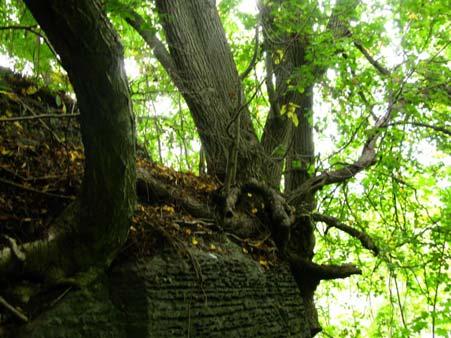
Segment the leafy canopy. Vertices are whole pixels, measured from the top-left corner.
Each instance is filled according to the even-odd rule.
[[[402,90],[402,99],[392,121],[383,133],[376,165],[345,183],[324,188],[318,195],[318,209],[334,215],[374,236],[382,251],[376,259],[363,250],[357,240],[319,223],[316,261],[340,262],[344,260],[358,260],[365,276],[338,283],[322,284],[316,296],[324,326],[324,336],[387,337],[411,337],[432,333],[444,337],[450,330],[449,238],[451,229],[450,146],[449,138],[450,102],[449,33],[448,2],[443,0],[431,1],[405,0],[345,1],[342,14],[348,19],[352,35],[331,44],[332,35],[326,28],[335,2],[285,0],[274,15],[276,30],[298,34],[308,38],[310,43],[305,57],[311,63],[297,69],[292,76],[302,80],[291,90],[301,92],[315,81],[314,70],[318,67],[327,67],[327,72],[314,86],[315,101],[310,120],[315,130],[317,167],[311,170],[317,172],[356,160],[365,139],[375,131],[370,128],[387,107],[387,97]],[[187,106],[164,70],[135,31],[115,11],[119,10],[117,1],[106,1],[112,19],[124,45],[139,139],[154,160],[183,170],[198,171],[200,142]],[[41,83],[65,90],[72,90],[66,76],[40,28],[20,1],[3,1],[0,6],[0,60],[8,61],[15,69],[33,76]],[[239,72],[247,68],[254,53],[255,27],[259,19],[256,11],[242,11],[247,1],[221,0],[217,5]],[[265,68],[264,57],[260,51],[253,71],[243,81],[245,92],[250,103],[249,109],[257,134],[261,135],[268,111],[268,97],[263,85]],[[122,4],[130,5],[146,18],[159,37],[163,35],[151,1],[127,1]],[[383,76],[354,45],[356,40],[378,63],[390,70],[390,76]],[[287,105],[280,111],[289,117],[296,127],[299,122],[292,106]]]

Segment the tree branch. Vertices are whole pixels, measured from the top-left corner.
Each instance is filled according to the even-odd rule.
[[[28,317],[19,310],[15,308],[15,307],[9,304],[4,298],[0,296],[0,305],[2,305],[17,317],[23,321],[24,322],[28,322]]]
[[[69,200],[75,200],[75,196],[68,196],[54,193],[46,192],[48,191],[43,191],[30,187],[16,183],[0,177],[0,183],[6,184],[14,187],[17,188],[36,193],[46,195],[52,197]]]
[[[362,271],[353,264],[333,265],[329,265],[319,264],[315,263],[303,258],[296,256],[290,255],[288,259],[291,265],[297,274],[303,275],[318,281],[323,280],[341,279],[349,277],[356,274],[362,274]]]
[[[29,120],[47,118],[72,118],[80,116],[79,112],[74,114],[44,114],[28,116],[23,116],[7,118],[0,118],[0,122],[11,122],[16,121]]]
[[[445,127],[432,125],[420,122],[395,122],[387,124],[387,127],[391,126],[404,125],[410,125],[415,126],[428,128],[445,134],[449,136],[451,136],[451,130]]]
[[[364,232],[344,224],[340,222],[337,218],[330,216],[314,213],[311,217],[316,221],[322,222],[328,225],[328,228],[333,227],[345,232],[351,236],[357,239],[361,242],[362,246],[369,250],[373,252],[376,257],[379,254],[380,250],[374,243],[370,236]]]
[[[326,171],[319,175],[311,178],[306,181],[298,188],[291,193],[288,198],[289,203],[297,203],[302,200],[304,196],[308,193],[316,192],[326,185],[343,182],[351,178],[376,163],[376,144],[382,132],[388,125],[395,107],[395,104],[398,100],[403,88],[402,84],[400,88],[395,94],[392,94],[385,114],[376,122],[375,126],[371,129],[368,137],[364,145],[360,156],[355,162],[337,170],[331,171]]]
[[[358,3],[358,1],[352,1],[352,2],[341,0],[337,2],[332,13],[327,27],[332,33],[335,38],[338,39],[346,37],[352,38],[353,35],[349,28],[347,23],[342,18],[343,15],[349,13],[351,8],[355,7]],[[352,39],[354,46],[361,52],[371,65],[373,65],[378,72],[386,77],[392,73],[371,56],[370,54],[361,43],[353,39]]]
[[[244,72],[240,75],[240,80],[244,80],[249,74],[254,67],[257,62],[258,58],[259,44],[259,23],[257,23],[255,31],[255,42],[253,55],[251,60],[248,66]]]
[[[385,76],[390,76],[391,72],[383,66],[369,54],[369,53],[360,42],[354,41],[353,43],[356,48],[360,50],[362,54],[363,54],[370,64],[374,66],[377,71],[381,74]]]
[[[57,53],[56,52],[50,42],[44,34],[34,28],[38,25],[33,26],[19,25],[11,25],[9,26],[0,26],[0,31],[5,30],[24,30],[36,35],[43,39],[44,42],[55,57],[57,61],[60,65],[62,65]]]
[[[114,0],[114,4],[119,8],[114,12],[123,18],[143,39],[152,51],[154,55],[177,85],[180,83],[174,62],[169,52],[164,45],[161,40],[159,40],[156,34],[157,31],[147,22],[132,8],[124,4]]]

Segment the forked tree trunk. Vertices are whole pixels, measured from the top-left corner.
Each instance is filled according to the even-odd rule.
[[[172,75],[175,83],[182,93],[189,107],[207,155],[208,172],[222,180],[225,179],[227,163],[235,134],[233,126],[237,118],[238,111],[241,109],[238,166],[239,180],[244,181],[250,178],[266,179],[271,174],[267,169],[265,153],[256,136],[245,102],[241,81],[214,2],[209,0],[177,0],[171,1],[157,0],[157,6],[164,29],[171,56],[174,62],[175,70]]]

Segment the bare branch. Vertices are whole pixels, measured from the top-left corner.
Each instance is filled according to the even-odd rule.
[[[4,298],[0,296],[0,305],[2,305],[17,317],[23,321],[24,322],[28,322],[28,320],[27,316],[13,306],[8,303]]]
[[[0,183],[6,184],[20,189],[36,193],[58,198],[62,199],[71,200],[75,200],[75,196],[69,196],[58,194],[52,193],[45,191],[38,190],[31,187],[30,187],[16,183],[0,177]]]
[[[344,167],[333,171],[326,171],[319,175],[311,178],[304,182],[300,187],[296,189],[289,195],[288,200],[291,203],[296,203],[302,200],[304,196],[308,193],[316,192],[326,185],[343,182],[353,177],[360,172],[375,164],[376,162],[376,144],[383,130],[388,124],[391,118],[395,105],[398,100],[403,88],[401,84],[400,89],[394,94],[392,94],[385,114],[378,120],[372,129],[364,145],[360,156],[355,162]]]
[[[371,65],[373,65],[377,71],[381,74],[385,76],[390,76],[391,72],[383,66],[376,60],[369,53],[360,42],[354,41],[353,43],[356,48],[359,49]]]
[[[375,245],[373,240],[364,232],[344,224],[340,222],[336,217],[329,216],[316,213],[311,216],[316,221],[322,222],[328,225],[328,228],[333,227],[345,232],[351,236],[354,237],[360,241],[363,247],[373,252],[376,257],[380,252],[379,248]]]
[[[387,127],[391,126],[404,125],[410,125],[415,126],[428,128],[445,134],[449,136],[451,136],[451,130],[445,127],[428,124],[420,122],[395,122],[387,124]]]
[[[7,118],[0,118],[0,122],[9,122],[26,120],[30,120],[46,118],[74,118],[80,116],[80,115],[81,114],[78,113],[74,114],[46,114],[27,116],[23,116]]]
[[[120,11],[116,13],[121,16],[143,39],[152,51],[154,55],[171,77],[178,85],[181,81],[177,81],[178,77],[175,64],[171,56],[162,41],[156,36],[156,29],[154,29],[131,7],[119,2],[114,2],[120,7]]]
[[[356,274],[362,274],[362,271],[353,264],[331,265],[318,264],[305,259],[298,256],[291,256],[287,259],[289,259],[291,265],[297,273],[301,274],[318,281],[322,280],[326,280],[339,279],[346,278]]]
[[[47,38],[46,35],[37,30],[36,29],[37,26],[16,25],[12,25],[8,26],[0,26],[0,31],[5,30],[24,30],[32,33],[33,34],[38,36],[43,39],[44,42],[50,50],[55,57],[58,63],[61,65],[61,63],[58,55],[54,49],[50,42]]]
[[[253,55],[251,60],[248,66],[244,72],[240,75],[240,80],[244,80],[249,74],[254,67],[258,59],[259,45],[259,24],[257,23],[255,30],[255,42]]]
[[[5,238],[8,243],[9,248],[10,246],[11,251],[14,255],[16,259],[17,259],[21,262],[24,262],[26,257],[25,256],[25,255],[21,250],[14,239],[6,235],[1,236],[4,238]]]

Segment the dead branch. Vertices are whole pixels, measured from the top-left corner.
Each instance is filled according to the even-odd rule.
[[[24,262],[26,257],[25,256],[25,255],[21,250],[14,239],[6,235],[1,236],[6,239],[10,248],[12,253],[14,254],[15,258],[19,260],[20,262]]]
[[[81,114],[78,113],[74,114],[44,114],[28,116],[22,116],[7,118],[0,118],[0,122],[9,122],[26,120],[30,120],[46,118],[74,118],[80,116],[80,115]]]
[[[14,307],[7,302],[4,298],[0,296],[0,304],[2,305],[17,317],[23,321],[24,322],[28,322],[28,317],[19,310]]]
[[[387,127],[391,126],[404,125],[410,125],[419,127],[423,127],[431,129],[445,134],[449,136],[451,136],[451,130],[445,127],[432,125],[430,124],[419,122],[395,122],[387,124]]]
[[[40,118],[38,118],[39,123],[46,129],[48,130],[58,143],[63,144],[63,143],[53,130]],[[38,116],[40,114],[37,114],[33,108],[18,97],[17,96],[17,101],[27,110],[34,116]]]
[[[52,193],[36,189],[23,185],[16,183],[0,177],[0,182],[20,189],[36,193],[58,198],[69,200],[75,200],[75,196],[70,196]]]
[[[311,216],[316,221],[322,222],[328,225],[328,228],[333,227],[338,229],[344,232],[357,239],[361,242],[362,246],[369,250],[373,252],[376,257],[379,254],[380,250],[374,243],[370,236],[364,232],[356,229],[340,222],[336,217],[329,216],[316,213]]]

